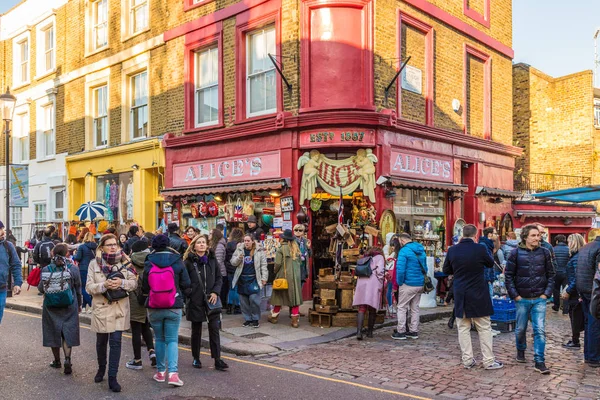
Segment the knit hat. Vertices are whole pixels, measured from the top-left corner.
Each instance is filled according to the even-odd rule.
[[[257,223],[257,217],[255,215],[251,215],[249,216],[248,217],[247,222],[250,223]]]
[[[162,249],[168,247],[170,243],[168,236],[164,234],[160,234],[155,236],[152,240],[152,248],[155,250]]]
[[[169,233],[174,233],[178,231],[179,230],[179,226],[175,223],[169,223],[167,228]]]
[[[135,241],[132,246],[132,252],[137,253],[135,252],[140,252],[148,249],[148,242],[145,240],[142,239]]]

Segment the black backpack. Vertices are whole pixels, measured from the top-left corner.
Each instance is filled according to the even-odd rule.
[[[52,261],[52,251],[55,246],[54,242],[50,241],[46,242],[44,242],[40,244],[39,251],[39,262],[41,266],[49,265]]]

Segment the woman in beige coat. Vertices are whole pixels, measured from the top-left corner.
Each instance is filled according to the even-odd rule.
[[[120,360],[122,332],[130,328],[130,305],[127,297],[108,301],[109,296],[113,298],[120,297],[117,293],[124,291],[129,292],[135,290],[137,286],[137,276],[133,270],[128,268],[129,260],[118,246],[116,235],[106,234],[100,240],[96,257],[89,265],[86,287],[87,292],[92,295],[93,303],[91,328],[97,335],[96,348],[99,368],[95,378],[96,383],[101,382],[106,371],[107,359],[107,344],[110,344],[110,350],[108,366],[108,372],[109,388],[115,392],[121,392],[121,387],[117,381],[117,373]],[[108,279],[109,274],[121,273],[122,278],[119,276]]]

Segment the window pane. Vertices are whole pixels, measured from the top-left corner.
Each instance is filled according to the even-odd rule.
[[[28,50],[28,41],[25,41],[20,44],[20,50],[21,62],[25,62],[28,61],[28,55],[29,57]]]
[[[147,73],[143,71],[143,73],[136,75],[132,77],[132,106],[136,106],[143,105],[147,104]]]
[[[250,113],[254,113],[259,112],[265,110],[264,82],[265,74],[261,74],[250,78],[250,83],[249,87],[250,91]]]
[[[276,107],[276,75],[274,69],[265,74],[265,92],[266,90],[265,97],[266,103],[265,107],[266,110],[275,109]]]
[[[64,192],[62,191],[58,191],[56,192],[55,193],[55,204],[54,208],[57,209],[63,209],[64,207]]]
[[[138,138],[145,137],[147,132],[147,106],[143,106],[132,109],[132,134],[133,138]]]
[[[45,34],[45,50],[49,50],[53,48],[53,41],[54,31],[53,27],[49,27],[51,28],[46,29]]]
[[[264,39],[266,38],[262,32],[261,33],[257,33],[250,36],[250,57],[248,69],[248,74],[253,74],[264,70],[264,59],[267,57],[265,53],[266,48]]]

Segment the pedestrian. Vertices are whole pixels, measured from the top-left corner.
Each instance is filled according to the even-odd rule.
[[[582,299],[582,305],[585,323],[584,342],[584,361],[590,366],[595,368],[600,367],[600,320],[593,317],[590,310],[592,298],[592,292],[595,274],[600,263],[600,236],[596,236],[596,238],[581,248],[578,255],[576,274],[576,288]]]
[[[262,236],[264,235],[264,232],[262,228],[258,226],[258,221],[256,216],[251,214],[248,218],[247,223],[247,227],[246,234],[250,234],[255,241],[260,241],[264,239]]]
[[[227,314],[233,314],[237,315],[241,314],[239,295],[236,287],[232,285],[234,276],[237,268],[231,264],[231,259],[236,249],[238,244],[243,242],[243,231],[239,228],[233,228],[229,236],[229,240],[226,245],[225,265],[228,279],[227,283],[228,289],[228,297],[226,298],[222,297],[222,301],[227,302]]]
[[[519,241],[515,232],[512,231],[507,233],[507,238],[506,242],[502,245],[502,248],[504,256],[504,265],[506,264],[506,260],[507,260],[511,252],[517,249],[519,242]]]
[[[128,239],[127,235],[123,233],[119,235],[119,239],[118,243],[120,248],[123,249]]]
[[[191,348],[193,359],[192,367],[201,368],[200,354],[202,325],[205,320],[208,324],[208,330],[211,355],[214,361],[215,369],[222,371],[229,367],[221,358],[221,351],[219,325],[221,310],[217,308],[217,304],[223,304],[219,300],[223,278],[214,250],[209,247],[209,241],[207,235],[197,235],[190,244],[184,256],[184,263],[190,277],[191,287],[186,294],[186,319],[191,322]],[[222,239],[222,232],[220,238],[213,232],[213,239]]]
[[[82,294],[81,289],[82,283],[78,268],[72,264],[68,257],[68,247],[65,243],[54,246],[52,263],[42,269],[40,282],[38,288],[44,295],[44,300],[42,306],[42,324],[43,346],[51,348],[55,360],[49,366],[53,368],[61,368],[60,352],[61,346],[64,354],[64,374],[69,376],[72,372],[71,351],[73,347],[80,345],[80,333],[78,313],[81,309],[82,301]]]
[[[274,288],[270,302],[273,308],[269,317],[268,321],[272,323],[277,323],[282,306],[290,307],[291,325],[294,329],[299,327],[300,307],[303,303],[302,298],[302,285],[301,280],[302,276],[301,265],[302,261],[301,258],[302,254],[297,241],[290,229],[286,229],[280,237],[282,241],[281,247],[277,249],[274,266],[275,280],[284,279],[287,281],[287,289],[284,288],[280,289]]]
[[[34,261],[40,268],[44,268],[52,262],[52,250],[55,245],[51,238],[53,231],[50,227],[46,227],[43,232],[43,235],[41,239],[36,245],[33,252],[33,257]]]
[[[451,302],[455,301],[454,300],[453,279],[454,279],[452,275],[451,274],[448,278],[447,294],[444,300],[444,304],[445,306],[449,306]],[[456,320],[456,316],[455,311],[453,306],[453,308],[451,314],[447,323],[447,325],[449,329],[453,329]]]
[[[128,232],[128,237],[127,241],[123,244],[122,245],[122,249],[124,253],[128,256],[132,253],[132,248],[133,244],[139,240],[143,235],[142,231],[140,230],[139,226],[135,225],[131,225]]]
[[[358,307],[356,340],[363,340],[362,328],[364,327],[365,314],[368,310],[367,338],[372,338],[377,311],[381,305],[385,273],[385,261],[382,249],[378,247],[372,247],[364,253],[364,257],[370,258],[369,265],[372,272],[369,277],[358,277],[353,300],[353,307]]]
[[[268,277],[267,261],[264,249],[256,242],[251,234],[246,234],[243,238],[243,243],[239,243],[231,259],[231,263],[236,269],[232,282],[232,287],[236,287],[240,298],[241,311],[245,321],[242,326],[249,327],[258,328],[261,312],[260,308],[261,300],[260,291],[266,285]]]
[[[221,289],[219,294],[221,301],[226,301],[229,291],[229,287],[227,269],[225,264],[226,254],[226,249],[227,241],[223,236],[223,232],[216,228],[211,231],[210,249],[216,260],[219,272],[221,275]]]
[[[597,319],[595,320],[600,320],[600,266],[595,275],[591,299],[590,310],[591,317]]]
[[[393,339],[404,340],[407,338],[418,339],[419,320],[420,316],[419,304],[424,284],[424,276],[427,272],[427,267],[425,251],[424,247],[419,243],[413,242],[411,236],[405,232],[399,235],[401,247],[398,253],[396,264],[396,278],[398,286],[398,292],[397,315],[398,320],[397,331],[392,335]],[[407,312],[410,312],[410,330],[406,329]]]
[[[546,304],[547,300],[552,293],[554,282],[554,273],[553,258],[549,250],[541,245],[541,235],[537,225],[531,224],[522,227],[521,236],[522,240],[517,250],[512,252],[507,261],[505,272],[505,281],[508,294],[516,303],[516,325],[515,330],[517,353],[517,362],[525,363],[526,337],[527,326],[530,317],[533,325],[535,370],[543,374],[549,374],[550,370],[545,366],[545,330]]]
[[[137,289],[137,277],[134,271],[128,268],[129,260],[123,251],[119,249],[116,236],[112,234],[105,234],[100,239],[95,259],[90,262],[88,272],[86,287],[87,292],[92,295],[92,313],[91,328],[96,334],[96,347],[98,363],[98,370],[93,381],[97,383],[102,381],[106,372],[107,362],[107,345],[110,349],[108,360],[108,379],[109,389],[115,392],[121,392],[121,387],[117,380],[117,376],[121,353],[122,332],[130,328],[130,308],[126,293]]]
[[[81,282],[87,283],[88,270],[90,262],[96,257],[97,246],[93,234],[88,231],[83,238],[83,242],[77,249],[74,256],[74,259],[78,264]],[[92,312],[92,296],[87,291],[85,287],[82,287],[82,296],[83,300],[81,305],[83,310],[88,314]]]
[[[503,367],[502,363],[496,360],[493,351],[493,339],[490,316],[494,313],[492,302],[484,276],[484,269],[494,269],[494,261],[486,247],[473,241],[477,233],[477,227],[471,224],[463,226],[463,237],[458,244],[449,248],[443,267],[443,272],[448,275],[453,275],[454,311],[458,333],[458,339],[462,355],[462,363],[465,369],[471,369],[477,365],[473,353],[471,338],[471,326],[474,325],[478,333],[483,359],[483,367],[488,370],[499,369]]]
[[[393,285],[393,278],[395,274],[394,271],[397,257],[396,250],[398,240],[394,232],[386,233],[386,243],[383,249],[383,255],[385,259],[386,298],[387,308],[387,312],[390,316],[394,315],[394,307],[395,299]]]
[[[312,256],[311,241],[305,236],[306,232],[305,225],[301,224],[296,224],[294,227],[294,235],[300,250],[301,258],[301,286],[303,287],[309,276],[308,271],[308,261]],[[306,315],[300,311],[300,318]],[[290,314],[291,316],[291,309]]]
[[[579,251],[585,244],[584,238],[579,234],[572,234],[567,238],[570,257],[566,267],[566,273],[568,282],[568,286],[562,296],[563,301],[568,304],[568,312],[570,316],[572,339],[562,346],[571,349],[581,349],[580,338],[580,334],[585,330],[585,325],[584,314],[582,304],[582,299],[577,290],[576,285],[576,274],[578,262]],[[557,251],[557,262],[559,262],[559,254]]]
[[[149,296],[146,304],[149,319],[155,334],[155,346],[157,361],[157,372],[152,378],[159,383],[167,381],[170,386],[183,386],[183,381],[179,378],[178,369],[178,338],[183,306],[184,306],[183,295],[190,287],[191,283],[187,270],[183,264],[181,255],[169,247],[169,237],[163,234],[155,236],[152,243],[153,253],[147,256],[143,276],[143,294]],[[168,367],[168,378],[166,373]]]
[[[482,231],[483,235],[479,238],[478,243],[485,246],[491,256],[494,257],[495,252],[496,248],[495,241],[498,235],[495,227],[487,227]],[[490,296],[490,298],[493,298],[493,283],[495,279],[494,273],[494,269],[485,268],[484,272],[484,276],[487,283]]]
[[[193,226],[189,226],[185,228],[185,233],[183,237],[183,238],[189,246],[191,242],[199,233],[199,230]]]
[[[556,262],[556,271],[553,292],[553,311],[558,312],[561,304],[561,290],[569,284],[566,271],[568,263],[570,259],[570,250],[567,244],[566,236],[560,234],[555,237],[556,243],[553,249]],[[563,314],[568,314],[568,308],[565,303],[563,307]]]
[[[545,248],[550,252],[552,259],[552,264],[555,272],[559,269],[557,264],[553,246],[548,242],[548,233],[546,227],[542,224],[538,222],[536,222],[533,224],[537,227],[541,237],[540,246]]]
[[[137,370],[143,369],[141,351],[143,338],[147,349],[150,362],[152,367],[156,367],[157,363],[153,337],[145,306],[146,298],[143,294],[142,283],[146,259],[150,252],[147,240],[137,240],[132,246],[131,263],[138,276],[138,286],[135,291],[131,293],[129,297],[130,309],[130,318],[132,342],[134,358],[126,363],[126,367],[130,369]]]
[[[13,244],[6,240],[6,233],[4,225],[0,220],[0,324],[2,321],[4,310],[6,304],[7,292],[10,288],[8,285],[8,278],[9,274],[12,275],[13,282],[13,286],[12,290],[14,295],[20,295],[22,283],[23,285],[22,276],[21,263]]]
[[[176,251],[181,255],[183,255],[187,249],[188,245],[186,241],[180,237],[179,233],[179,226],[175,223],[169,223],[167,228],[168,230],[169,246]]]

